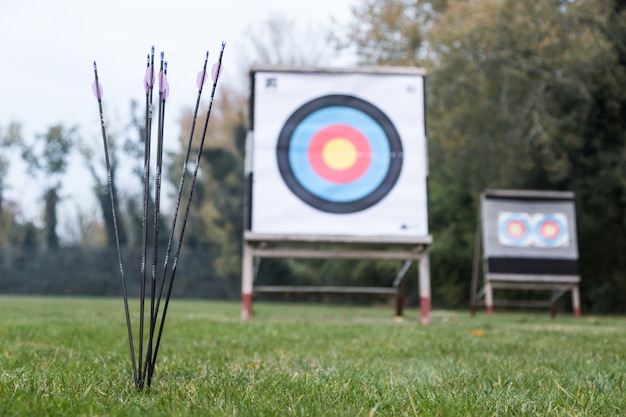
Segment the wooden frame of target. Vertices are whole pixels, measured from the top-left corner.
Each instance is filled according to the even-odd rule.
[[[360,259],[354,248],[366,259],[389,259],[386,252],[404,253],[406,262],[420,261],[419,275],[423,322],[428,320],[423,308],[430,309],[430,290],[428,266],[428,249],[432,239],[428,231],[427,194],[427,163],[424,95],[425,71],[419,68],[385,67],[348,69],[253,67],[251,71],[250,128],[246,148],[246,227],[244,245],[242,294],[245,318],[250,318],[252,296],[270,289],[254,287],[255,269],[252,264],[264,257],[340,257]],[[351,289],[301,288],[301,292],[324,291],[349,293]],[[304,248],[295,254],[290,246],[308,243],[318,249]],[[403,276],[394,279],[394,295],[401,289]],[[338,244],[352,247],[345,251],[336,249]],[[296,287],[290,287],[288,292],[296,292]],[[354,292],[367,291],[355,287]]]
[[[487,190],[481,194],[479,216],[477,227],[469,310],[474,314],[478,305],[485,305],[488,316],[492,315],[494,305],[527,307],[549,307],[553,318],[556,313],[556,301],[569,290],[572,294],[572,304],[575,317],[580,317],[579,275],[578,270],[578,251],[575,214],[574,193],[557,191],[511,190]],[[552,291],[548,300],[494,300],[493,291],[498,289]],[[483,271],[484,286],[478,291],[478,278],[481,267]]]

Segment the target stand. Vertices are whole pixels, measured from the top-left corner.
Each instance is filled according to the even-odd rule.
[[[553,318],[556,314],[556,303],[566,292],[571,291],[573,312],[577,319],[580,315],[579,277],[578,270],[578,251],[575,220],[574,193],[570,192],[519,190],[486,190],[481,195],[476,235],[470,298],[470,312],[474,316],[478,305],[484,305],[488,316],[492,316],[494,306],[536,308],[549,308]],[[494,300],[493,289],[517,290],[550,291],[552,295],[546,300]],[[478,291],[478,280],[482,269],[485,285]]]
[[[432,238],[428,231],[426,180],[427,174],[426,137],[424,103],[424,69],[406,67],[322,68],[264,67],[251,68],[250,127],[246,145],[246,209],[242,272],[242,318],[248,321],[252,315],[252,300],[255,295],[300,294],[364,294],[396,298],[396,316],[403,314],[405,276],[413,262],[418,261],[422,322],[430,322],[430,284],[428,251]],[[394,260],[399,262],[398,272],[390,287],[288,286],[255,286],[259,262],[264,258],[294,258]]]
[[[404,291],[406,274],[414,261],[418,262],[421,320],[424,325],[430,323],[430,276],[428,248],[432,241],[431,237],[417,238],[400,238],[396,237],[362,238],[351,236],[307,236],[303,235],[291,236],[259,235],[248,232],[244,234],[242,292],[242,319],[251,320],[253,297],[259,295],[308,295],[312,294],[331,295],[341,295],[360,294],[395,298],[395,318],[403,317],[405,295]],[[352,259],[359,260],[394,260],[399,262],[398,271],[390,287],[323,286],[259,286],[254,284],[262,258]]]

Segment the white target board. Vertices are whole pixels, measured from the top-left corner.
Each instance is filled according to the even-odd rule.
[[[253,233],[416,237],[428,235],[427,195],[427,160],[424,103],[424,71],[412,68],[395,68],[371,70],[306,70],[258,68],[252,70],[251,133],[247,153],[251,195],[249,203],[249,228]]]

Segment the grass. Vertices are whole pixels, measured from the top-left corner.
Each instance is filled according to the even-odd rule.
[[[117,299],[18,297],[0,297],[0,416],[14,416],[418,416],[603,416],[624,415],[626,400],[626,319],[619,317],[584,317],[577,321],[565,314],[550,320],[548,313],[500,313],[488,319],[483,313],[471,318],[466,312],[434,311],[432,325],[419,325],[419,310],[409,310],[403,323],[392,321],[393,308],[256,303],[254,320],[241,322],[239,302],[172,300],[151,391],[138,393],[133,387],[122,301]]]

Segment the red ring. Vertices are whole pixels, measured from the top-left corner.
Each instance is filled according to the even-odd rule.
[[[560,227],[558,223],[551,220],[546,220],[540,224],[539,228],[539,232],[542,238],[549,240],[553,240],[559,237],[562,233]],[[549,226],[552,226],[552,230],[548,229],[548,230],[545,229]],[[548,234],[549,231],[553,231],[553,234]]]
[[[527,232],[526,227],[523,222],[515,219],[511,219],[513,220],[508,221],[505,227],[506,232],[509,237],[514,239],[518,239],[524,236]]]
[[[316,132],[311,141],[308,150],[308,158],[312,168],[318,175],[326,180],[336,183],[348,183],[357,179],[366,172],[369,167],[371,160],[371,149],[367,140],[364,135],[354,128],[345,125],[335,124],[324,128]],[[346,169],[335,169],[329,166],[323,159],[323,151],[328,142],[337,138],[341,138],[349,141],[356,147],[357,157],[354,163]]]

